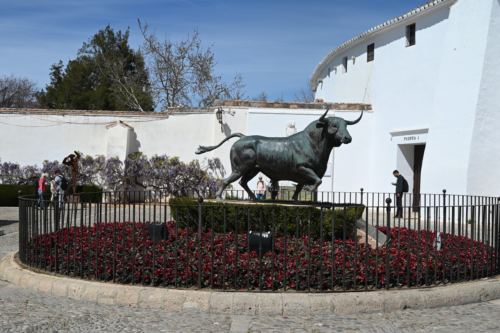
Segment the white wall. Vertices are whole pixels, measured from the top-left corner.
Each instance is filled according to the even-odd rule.
[[[492,68],[485,68],[485,53],[491,16],[492,0],[466,0],[457,2],[451,9],[450,17],[443,45],[443,50],[440,56],[439,73],[435,97],[433,103],[431,125],[422,170],[422,192],[436,192],[444,188],[450,193],[468,194],[467,185],[472,138],[481,83],[484,71],[496,70]],[[475,194],[487,194],[483,191]],[[498,37],[495,43],[498,45]]]
[[[177,156],[183,161],[188,162],[194,159],[202,161],[205,157],[210,158],[216,156],[221,158],[226,169],[230,170],[228,157],[224,147],[203,155],[195,155],[198,145],[213,145],[215,140],[219,142],[225,135],[220,133],[220,127],[213,112],[183,113],[172,113],[169,118],[143,115],[139,116],[121,115],[114,116],[78,115],[62,115],[55,112],[53,114],[37,115],[30,114],[0,113],[0,132],[4,138],[0,141],[0,157],[3,162],[17,162],[22,165],[33,164],[42,165],[44,160],[61,160],[76,149],[87,155],[106,155],[109,143],[110,155],[117,155],[128,146],[130,152],[140,151],[149,156],[156,154],[166,154],[171,157]],[[245,132],[246,128],[246,111],[236,111],[235,116],[225,115],[224,120],[227,128]],[[120,120],[134,128],[129,134],[129,141],[127,146],[127,130],[119,125],[108,130],[105,126]],[[108,141],[108,136],[111,132],[115,133]],[[121,137],[123,142],[115,142]]]
[[[500,103],[500,44],[499,40],[500,32],[500,0],[490,0],[485,3],[491,2],[492,7],[484,61],[477,105],[469,158],[467,178],[467,193],[474,195],[481,194],[495,196],[500,196],[500,191],[497,187],[500,183]]]
[[[364,184],[360,186],[369,191],[392,192],[392,171],[402,165],[401,137],[424,132],[417,143],[426,143],[422,172],[422,193],[440,193],[444,187],[449,193],[487,195],[499,195],[494,185],[486,189],[485,184],[500,183],[500,157],[498,145],[500,134],[497,127],[500,122],[500,101],[498,94],[500,83],[500,4],[499,0],[461,0],[451,6],[446,5],[392,27],[359,43],[355,42],[338,53],[328,66],[333,70],[328,77],[328,68],[321,75],[323,82],[318,84],[315,98],[322,98],[326,102],[371,103],[375,112],[352,130],[354,139],[349,151],[340,149],[335,152],[335,189],[341,191],[358,190],[360,178]],[[416,46],[406,47],[406,26],[416,22]],[[367,63],[366,47],[375,42],[375,61]],[[349,164],[349,153],[366,157],[357,163]],[[344,55],[348,57],[348,72],[342,75],[342,59]],[[355,63],[351,59],[352,55],[356,56]]]

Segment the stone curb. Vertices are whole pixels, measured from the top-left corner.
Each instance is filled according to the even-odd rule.
[[[0,260],[0,274],[9,282],[29,290],[105,305],[115,305],[129,307],[152,308],[183,312],[246,315],[343,314],[380,313],[411,309],[434,308],[489,301],[500,298],[500,279],[496,278],[477,282],[450,285],[442,287],[408,290],[319,294],[293,293],[269,293],[227,292],[183,290],[117,285],[79,280],[34,273],[19,266],[14,259],[16,252],[12,252]]]

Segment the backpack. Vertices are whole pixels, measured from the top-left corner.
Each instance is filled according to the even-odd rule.
[[[61,188],[63,191],[67,191],[68,189],[68,182],[64,176],[62,175],[60,175],[61,179]]]
[[[406,179],[403,178],[403,192],[405,193],[409,192],[409,185]]]

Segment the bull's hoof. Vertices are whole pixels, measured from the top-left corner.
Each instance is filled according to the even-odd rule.
[[[216,198],[216,202],[223,202],[224,201],[221,196],[217,196]]]

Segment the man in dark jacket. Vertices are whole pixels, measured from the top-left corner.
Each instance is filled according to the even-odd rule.
[[[397,182],[391,184],[396,186],[396,201],[397,209],[396,213],[395,218],[403,218],[403,214],[402,201],[404,190],[404,177],[400,174],[398,170],[393,170],[393,175],[397,178]]]

